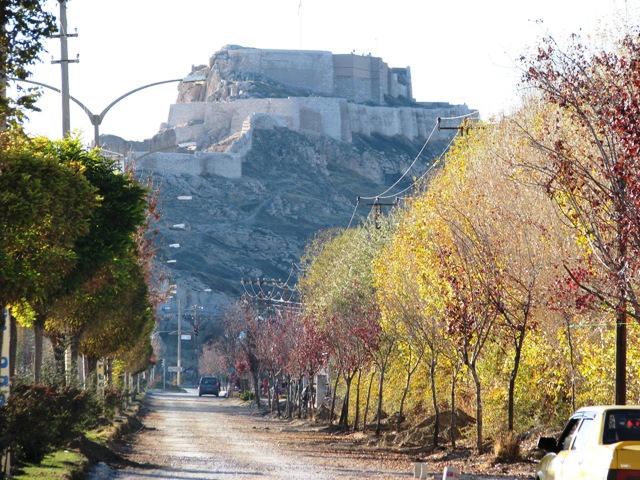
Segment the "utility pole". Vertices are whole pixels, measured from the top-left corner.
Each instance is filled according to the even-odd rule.
[[[466,134],[469,135],[469,131],[471,127],[470,122],[466,121],[466,119],[461,122],[459,126],[447,127],[441,125],[442,118],[438,116],[437,121],[437,126],[438,130],[456,130],[460,132],[462,137]]]
[[[178,300],[178,333],[177,338],[178,336],[177,355],[177,386],[180,387],[181,383],[181,343],[182,339],[181,328],[181,305],[179,297]]]
[[[398,205],[398,199],[396,198],[394,202],[390,203],[381,203],[378,197],[376,197],[373,203],[360,203],[361,197],[357,196],[357,206],[370,206],[374,207],[374,221],[376,229],[381,229],[380,219],[382,212],[382,207],[385,206],[394,207]]]
[[[199,327],[197,313],[197,309],[202,309],[203,307],[196,304],[192,307],[194,307],[194,346],[195,362],[196,380],[199,376],[198,366],[199,360],[198,339]]]
[[[52,60],[52,64],[61,64],[61,83],[62,105],[62,133],[63,137],[69,136],[71,128],[70,125],[70,105],[69,78],[68,63],[78,63],[80,59],[70,60],[68,57],[68,52],[67,37],[78,37],[77,33],[73,34],[68,34],[67,29],[66,6],[66,0],[59,0],[60,8],[60,22],[59,33],[52,38],[60,38],[61,48],[61,56],[60,60]]]

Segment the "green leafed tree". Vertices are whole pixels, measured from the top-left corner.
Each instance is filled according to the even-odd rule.
[[[132,252],[137,253],[135,237],[139,227],[145,224],[147,188],[138,183],[131,175],[121,173],[115,162],[102,156],[98,150],[87,150],[76,137],[53,141],[44,138],[37,138],[22,145],[23,151],[56,159],[62,165],[77,168],[86,182],[92,187],[99,204],[92,210],[87,227],[83,234],[75,238],[73,253],[75,261],[70,267],[64,270],[55,294],[44,297],[42,302],[31,305],[35,313],[36,333],[47,324],[54,347],[65,348],[69,335],[76,346],[85,325],[96,318],[94,314],[85,314],[95,306],[93,298],[87,292],[99,292],[105,296],[105,288],[117,286],[106,272],[119,262],[126,262]],[[80,298],[85,298],[88,304],[77,308],[75,317],[66,314],[68,305],[77,304]],[[64,207],[72,211],[69,198],[63,194],[60,198],[65,200]],[[36,358],[36,373],[40,363]],[[35,182],[42,181],[34,177]],[[40,342],[37,337],[37,349]]]
[[[82,164],[71,162],[62,162],[49,152],[31,150],[23,141],[16,137],[5,136],[3,154],[0,158],[0,220],[2,224],[2,234],[0,238],[0,304],[5,305],[24,299],[36,303],[43,301],[53,291],[59,287],[64,278],[77,264],[78,256],[74,248],[76,241],[90,232],[90,216],[98,206],[96,190],[84,176]]]
[[[18,97],[11,99],[6,96],[6,78],[14,78],[25,79],[29,77],[28,67],[36,63],[40,54],[44,50],[43,41],[55,33],[56,29],[54,16],[44,10],[45,0],[3,0],[0,4],[0,24],[2,28],[0,32],[0,103],[0,115],[2,127],[7,121],[22,120],[25,110],[37,110],[35,103],[37,96],[35,89],[18,90]]]

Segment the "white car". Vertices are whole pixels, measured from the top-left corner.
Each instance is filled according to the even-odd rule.
[[[640,406],[595,406],[578,409],[571,417],[558,439],[546,437],[539,438],[538,447],[548,452],[539,462],[535,476],[536,480],[596,479],[601,480],[640,480]]]

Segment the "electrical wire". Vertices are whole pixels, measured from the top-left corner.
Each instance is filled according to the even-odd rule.
[[[404,193],[412,189],[440,163],[446,152],[451,146],[455,139],[455,135],[443,150],[441,154],[436,157],[436,161],[434,162],[413,182],[409,186],[393,195],[383,195],[386,193],[398,184],[408,173],[414,165],[426,147],[435,130],[439,126],[437,121],[433,130],[412,163],[402,176],[390,187],[379,195],[372,197],[357,197],[357,201],[349,223],[347,229],[351,227],[354,218],[361,199],[368,200],[373,200],[386,199],[394,197],[398,198]],[[452,120],[470,117],[479,113],[476,109],[475,111],[469,113],[461,116],[440,118],[440,120]]]
[[[348,229],[350,228],[356,213],[359,205],[359,197],[358,197],[350,220],[348,225],[347,228]]]
[[[370,200],[378,198],[389,198],[383,196],[394,188],[409,172],[417,162],[437,128],[437,121],[427,139],[409,167],[405,171],[399,179],[392,185],[379,195],[371,197],[359,197],[365,200]]]
[[[437,166],[439,165],[446,152],[451,146],[455,138],[454,136],[449,143],[443,150],[441,154],[436,157],[436,161],[431,164],[428,169],[410,185],[395,195],[397,197],[409,190],[412,189],[427,175]],[[389,198],[387,197],[380,197],[383,198]]]
[[[478,110],[475,110],[469,113],[453,117],[440,117],[441,120],[455,120],[459,119],[468,118],[474,115],[480,114]]]
[[[454,120],[468,118],[479,113],[478,109],[474,111],[463,115],[452,117],[440,117],[435,123],[431,132],[418,153],[411,164],[397,181],[380,194],[372,197],[360,197],[361,199],[366,200],[382,199],[387,198],[396,197],[400,194],[397,193],[393,195],[385,195],[399,184],[406,175],[410,172],[426,148],[434,133],[438,127],[440,120]],[[445,150],[449,148],[453,141],[451,141]],[[407,190],[405,188],[401,193]]]

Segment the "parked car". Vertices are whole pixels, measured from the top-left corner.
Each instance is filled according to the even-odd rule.
[[[198,386],[198,395],[201,396],[205,394],[212,394],[219,397],[220,389],[220,382],[218,378],[213,376],[204,376],[200,378]]]
[[[535,476],[536,480],[594,479],[605,480],[640,480],[640,406],[595,406],[578,409],[570,418],[559,438],[541,437],[537,446],[547,452],[538,464]]]

